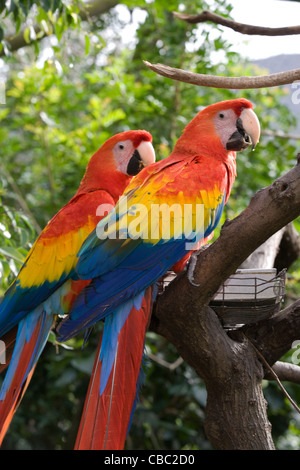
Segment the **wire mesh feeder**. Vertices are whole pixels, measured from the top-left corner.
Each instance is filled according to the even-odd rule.
[[[225,328],[236,328],[246,324],[253,323],[268,318],[273,314],[279,311],[285,294],[285,285],[286,271],[285,269],[277,274],[276,269],[241,269],[229,277],[219,289],[210,303],[210,307],[216,312]]]

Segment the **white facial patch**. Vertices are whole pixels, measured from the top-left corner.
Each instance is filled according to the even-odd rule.
[[[214,119],[214,123],[216,131],[219,136],[223,146],[226,148],[226,145],[229,139],[232,135],[237,129],[236,125],[237,117],[235,113],[232,109],[228,109],[219,111],[216,115]]]
[[[116,144],[113,149],[114,158],[117,166],[118,170],[125,174],[127,174],[127,168],[129,161],[133,154],[135,149],[131,140],[124,140],[126,141],[121,141]]]
[[[136,150],[138,153],[141,159],[142,166],[146,166],[150,164],[155,162],[155,152],[151,142],[147,141],[142,141],[139,146],[135,149],[135,148],[131,140],[119,141],[114,147],[113,150],[114,157],[118,170],[127,175],[128,165]]]

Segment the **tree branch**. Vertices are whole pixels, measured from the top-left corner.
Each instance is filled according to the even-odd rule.
[[[267,130],[262,130],[261,134],[264,135],[272,137],[276,137],[286,139],[296,140],[300,140],[300,134],[289,134]]]
[[[294,383],[300,385],[300,368],[298,365],[285,362],[277,361],[272,367],[272,368],[275,372],[281,381],[286,381]],[[265,379],[270,380],[274,380],[274,378],[271,374],[267,372],[265,376]]]
[[[179,276],[167,286],[163,293],[159,296],[153,313],[152,329],[169,339],[180,351],[183,347],[186,351],[179,353],[186,359],[188,355],[189,343],[182,344],[182,332],[188,323],[194,324],[198,322],[199,314],[208,304],[219,287],[243,262],[251,253],[275,233],[300,215],[300,165],[297,165],[287,173],[276,180],[268,187],[257,192],[251,200],[249,205],[239,216],[223,225],[219,238],[206,249],[199,253],[194,273],[195,282],[201,287],[192,287],[185,273]],[[248,337],[264,356],[270,365],[274,364],[284,354],[289,350],[292,342],[300,338],[300,300],[275,315],[254,325],[249,325],[243,329]]]
[[[299,300],[282,310],[271,317],[256,324],[246,326],[242,329],[246,335],[262,354],[271,366],[279,360],[286,352],[290,350],[292,343],[300,339],[300,300]]]
[[[226,89],[253,89],[278,86],[292,83],[300,79],[300,69],[296,69],[263,76],[251,77],[246,76],[238,77],[229,77],[200,74],[195,73],[182,70],[183,69],[174,68],[161,64],[152,64],[148,61],[144,61],[144,64],[153,71],[165,77],[194,85]]]
[[[300,413],[300,409],[285,389],[281,383],[281,382],[277,374],[274,369],[270,366],[258,349],[251,343],[256,353],[265,367],[269,372],[270,374],[277,383],[279,387],[287,398],[298,413]]]
[[[199,253],[194,273],[194,280],[200,287],[192,287],[186,275],[180,276],[170,283],[159,300],[157,306],[157,314],[164,319],[166,315],[166,325],[170,326],[170,322],[177,321],[178,310],[185,312],[190,310],[197,311],[209,302],[219,287],[243,262],[251,253],[275,233],[300,215],[300,165],[298,164],[287,173],[276,180],[268,187],[257,192],[251,200],[249,205],[239,216],[223,225],[219,238],[205,250]],[[172,311],[176,313],[174,318]],[[172,318],[167,319],[170,314]],[[180,298],[180,305],[177,304]]]
[[[162,335],[174,344],[182,358],[193,367],[198,375],[204,379],[207,391],[207,399],[205,428],[207,436],[215,449],[273,449],[270,424],[268,422],[261,383],[265,373],[263,365],[253,347],[257,348],[271,367],[290,347],[293,340],[300,339],[300,300],[267,320],[245,327],[240,330],[227,332],[223,328],[217,314],[207,305],[219,287],[242,263],[251,253],[275,233],[300,215],[300,166],[299,164],[268,187],[257,192],[251,200],[249,205],[239,216],[223,225],[219,238],[206,249],[199,252],[194,274],[195,282],[201,287],[193,287],[184,273],[176,277],[158,297],[152,313],[151,329]],[[251,439],[249,439],[249,429],[251,429]]]
[[[195,15],[190,15],[177,12],[173,12],[174,16],[179,19],[187,22],[192,24],[205,22],[210,21],[216,24],[231,28],[235,31],[243,34],[252,35],[275,36],[279,36],[300,34],[300,25],[294,26],[283,27],[279,27],[274,28],[257,26],[246,24],[244,24],[228,19],[209,11],[203,11],[202,13]]]

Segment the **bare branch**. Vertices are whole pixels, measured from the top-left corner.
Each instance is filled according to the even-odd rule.
[[[297,412],[300,413],[300,409],[289,394],[288,393],[281,383],[281,382],[278,376],[274,370],[268,363],[264,357],[258,349],[254,346],[252,342],[250,342],[256,353],[266,368],[277,383],[284,394],[288,399]]]
[[[148,357],[154,362],[155,362],[163,367],[167,368],[168,370],[173,371],[177,368],[184,362],[183,358],[179,357],[172,363],[169,362],[151,353],[148,353],[147,356]]]
[[[174,68],[161,64],[152,64],[147,61],[143,61],[145,65],[155,72],[165,77],[194,85],[226,89],[253,89],[278,86],[292,83],[300,79],[300,69],[296,69],[263,76],[251,77],[246,76],[238,77],[232,77],[216,76],[203,74],[199,74],[182,70],[183,69]]]
[[[300,25],[284,27],[279,27],[274,28],[257,26],[246,24],[239,23],[232,20],[228,19],[209,11],[205,11],[197,15],[191,15],[175,12],[173,12],[174,16],[179,19],[187,22],[192,24],[205,22],[210,21],[216,24],[231,28],[235,31],[243,34],[252,35],[275,36],[280,36],[300,34]]]
[[[261,134],[264,135],[272,137],[287,139],[296,140],[300,140],[300,134],[286,134],[281,132],[277,132],[268,130],[262,130]]]
[[[298,365],[279,361],[277,361],[272,367],[273,370],[277,375],[281,381],[286,381],[294,383],[300,385],[300,368]],[[269,380],[273,380],[273,377],[271,373],[266,373],[265,378],[265,379]]]
[[[297,300],[296,302],[277,313],[268,319],[255,324],[243,327],[243,330],[252,343],[257,347],[271,366],[279,360],[286,352],[290,350],[293,342],[300,340],[300,300]]]

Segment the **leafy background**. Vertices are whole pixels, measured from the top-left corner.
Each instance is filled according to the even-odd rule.
[[[0,106],[0,139],[1,143],[0,180],[0,297],[4,293],[21,266],[25,256],[40,231],[50,219],[75,193],[90,157],[110,135],[129,129],[144,128],[152,133],[157,159],[167,156],[183,128],[201,107],[217,101],[244,96],[253,101],[263,129],[288,132],[296,126],[295,119],[281,101],[290,92],[284,88],[239,91],[199,88],[159,77],[145,67],[142,61],[159,62],[197,72],[234,76],[260,73],[256,65],[245,62],[222,37],[222,30],[216,26],[203,25],[199,27],[176,20],[171,13],[180,9],[193,12],[209,9],[225,16],[230,16],[231,6],[227,0],[204,1],[152,0],[125,1],[97,18],[83,20],[80,15],[81,2],[62,2],[57,0],[0,1],[0,36],[3,58],[0,76],[5,81],[6,103]],[[3,445],[4,449],[72,449],[74,443],[100,331],[100,324],[93,332],[87,345],[82,350],[82,337],[72,340],[64,347],[56,343],[55,336],[51,335],[27,392],[16,414]],[[147,338],[147,350],[151,359],[147,365],[146,379],[126,444],[126,449],[212,449],[203,432],[206,392],[202,381],[188,365],[178,359],[178,352],[164,339],[149,331]],[[247,206],[252,195],[259,189],[268,185],[296,163],[296,142],[284,138],[276,139],[262,135],[259,147],[254,153],[244,152],[238,155],[238,176],[223,218],[232,218]],[[298,449],[300,444],[299,418],[275,383],[264,381],[264,390],[277,449]],[[296,262],[289,271],[286,303],[299,296],[300,263]],[[24,36],[26,43],[34,43],[11,53],[6,38],[8,34],[19,34],[25,24]],[[128,41],[124,35],[138,11],[141,19],[134,37]],[[300,386],[284,384],[296,402],[300,402]],[[290,361],[292,350],[284,359]],[[299,220],[294,224],[299,231]],[[47,32],[46,39],[39,40]],[[177,367],[171,366],[177,360]]]

